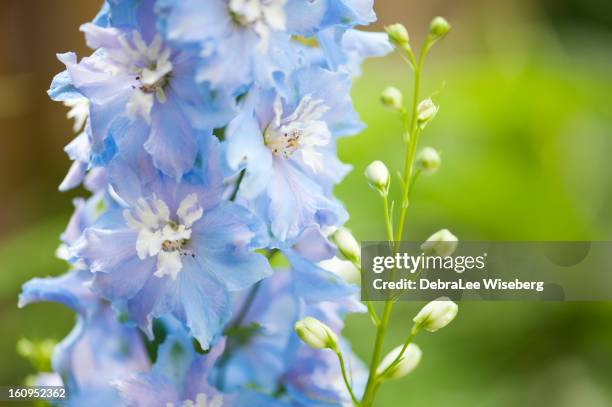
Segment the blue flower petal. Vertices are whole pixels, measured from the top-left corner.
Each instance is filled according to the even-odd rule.
[[[258,122],[253,114],[253,104],[257,102],[255,97],[249,96],[241,112],[228,126],[226,132],[226,153],[229,167],[236,171],[246,166],[246,173],[240,186],[240,195],[246,199],[252,199],[263,191],[269,181],[272,169],[272,154],[263,143],[263,135]]]
[[[196,259],[186,257],[183,261],[183,269],[178,276],[178,300],[180,307],[175,314],[189,329],[190,334],[197,339],[203,349],[208,349],[213,341],[221,332],[231,315],[231,300],[224,285],[207,272],[198,264]]]
[[[155,103],[151,115],[151,127],[148,139],[144,145],[145,150],[150,153],[157,168],[172,177],[179,179],[193,167],[198,149],[197,143],[193,129],[185,113],[180,107],[176,94],[172,91],[168,91],[165,103]],[[170,133],[174,137],[169,137]]]
[[[18,306],[21,308],[31,303],[43,301],[58,302],[63,304],[72,309],[80,314],[85,315],[89,306],[95,301],[96,297],[85,284],[88,280],[90,275],[89,271],[75,270],[58,277],[39,278],[35,278],[25,283],[19,296],[19,301]]]
[[[230,291],[241,290],[272,274],[272,271],[267,260],[264,256],[252,252],[252,250],[264,247],[267,243],[265,236],[265,226],[261,220],[249,211],[235,204],[226,202],[207,212],[194,229],[193,243],[198,262],[202,269],[216,277],[218,281],[222,282]]]

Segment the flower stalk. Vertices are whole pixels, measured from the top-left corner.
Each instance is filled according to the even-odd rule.
[[[405,140],[407,144],[403,172],[401,176],[401,202],[398,221],[394,234],[388,202],[387,194],[382,195],[385,214],[384,218],[387,237],[391,243],[393,255],[398,252],[405,232],[405,224],[412,191],[416,181],[422,171],[415,163],[415,158],[421,132],[437,112],[437,108],[430,99],[424,102],[420,102],[420,95],[421,81],[426,56],[431,46],[445,35],[450,28],[444,19],[437,17],[432,22],[429,33],[416,60],[407,41],[402,42],[397,40],[398,35],[397,25],[387,30],[390,36],[391,41],[396,44],[402,55],[414,72],[412,102],[410,114],[404,107],[394,109],[401,114],[404,127]],[[400,363],[407,349],[421,328],[420,324],[416,323],[411,330],[397,356],[385,369],[380,370],[383,348],[395,300],[389,295],[385,302],[376,333],[375,341],[369,367],[369,374],[361,405],[365,407],[372,406],[378,389],[387,374]]]

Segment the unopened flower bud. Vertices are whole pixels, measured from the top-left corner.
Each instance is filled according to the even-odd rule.
[[[438,111],[438,106],[434,104],[431,98],[427,98],[419,103],[417,110],[417,121],[420,128],[423,129],[436,115]]]
[[[309,346],[316,349],[324,349],[328,348],[333,350],[337,350],[337,343],[338,339],[335,333],[327,325],[316,319],[311,317],[306,317],[295,324],[294,328],[297,334],[301,339],[305,343]]]
[[[415,344],[411,343],[407,347],[400,359],[396,364],[389,368],[399,355],[403,346],[399,346],[395,348],[384,357],[377,369],[377,374],[382,375],[388,368],[389,370],[384,375],[385,378],[397,379],[405,376],[414,370],[418,365],[422,357],[422,353],[419,347]]]
[[[403,96],[400,90],[394,87],[390,86],[385,88],[381,94],[381,101],[384,106],[392,110],[397,111],[401,110],[403,106]]]
[[[420,312],[414,317],[413,322],[422,328],[430,332],[434,332],[448,325],[456,316],[458,312],[458,305],[446,297],[441,297],[430,302],[422,308]]]
[[[376,160],[371,163],[365,170],[364,174],[370,185],[374,188],[378,190],[383,194],[387,194],[390,178],[389,171],[383,162]]]
[[[458,238],[447,229],[442,229],[431,235],[420,247],[426,254],[443,257],[447,257],[452,255],[456,249],[458,244]]]
[[[438,152],[434,148],[430,147],[424,147],[418,154],[416,158],[416,162],[417,168],[421,170],[424,174],[432,174],[437,171],[440,165],[440,157]]]
[[[360,251],[361,251],[359,243],[357,241],[348,229],[341,227],[331,236],[332,243],[333,242],[345,258],[352,261],[360,261],[361,255]]]
[[[385,27],[385,29],[388,35],[389,39],[393,44],[404,47],[404,46],[408,45],[409,41],[409,35],[405,26],[400,23],[396,23],[389,26]]]
[[[353,263],[347,260],[343,260],[336,257],[331,257],[333,258],[319,262],[319,266],[326,270],[331,272],[340,277],[344,281],[349,284],[361,285],[361,276],[358,270]]]
[[[445,36],[449,32],[451,27],[449,23],[442,17],[435,17],[430,24],[430,33],[431,37],[437,40]]]

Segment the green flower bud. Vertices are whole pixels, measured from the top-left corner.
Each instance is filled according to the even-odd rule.
[[[331,241],[337,246],[339,250],[345,258],[351,261],[359,262],[361,258],[361,252],[360,245],[348,229],[341,227],[330,237]]]
[[[435,17],[430,24],[430,33],[431,37],[437,40],[443,37],[450,31],[451,27],[449,23],[442,17]]]
[[[419,103],[417,107],[417,120],[418,124],[421,129],[425,128],[433,119],[436,115],[438,111],[438,106],[434,104],[431,98],[427,98]]]
[[[416,167],[426,174],[431,174],[435,173],[438,169],[440,165],[441,160],[438,152],[434,148],[430,147],[424,147],[418,154],[416,158]]]
[[[324,349],[328,348],[333,350],[337,350],[337,343],[338,339],[335,333],[327,325],[316,319],[311,317],[306,317],[295,324],[294,329],[303,342],[309,346],[316,349]]]
[[[415,344],[411,343],[407,347],[400,360],[392,367],[388,370],[384,376],[386,378],[394,379],[403,377],[412,372],[417,367],[420,362],[422,355],[420,348]],[[380,375],[388,369],[397,358],[399,355],[403,346],[400,345],[387,354],[380,363],[377,369],[377,374]]]
[[[403,96],[400,90],[394,87],[390,86],[385,88],[381,94],[381,101],[384,106],[392,110],[397,111],[401,110],[403,106]]]
[[[446,297],[441,297],[430,302],[422,308],[420,312],[414,317],[413,322],[422,328],[430,332],[434,332],[448,325],[456,316],[458,312],[458,305]]]
[[[389,26],[385,27],[387,33],[390,41],[394,44],[403,47],[409,45],[409,35],[405,26],[400,23],[396,23]]]
[[[431,235],[420,247],[425,253],[425,254],[443,257],[447,257],[453,254],[457,247],[458,243],[458,238],[447,229],[443,229]]]
[[[364,173],[365,176],[371,186],[379,191],[383,195],[387,194],[390,180],[389,172],[387,168],[383,162],[377,160],[369,164]]]

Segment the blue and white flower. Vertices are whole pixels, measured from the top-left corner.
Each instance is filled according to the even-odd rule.
[[[210,82],[215,89],[221,88],[236,93],[244,92],[252,83],[269,88],[285,77],[300,64],[300,48],[291,35],[310,36],[325,28],[335,26],[348,28],[360,24],[366,24],[375,20],[371,0],[334,0],[324,1],[288,0],[162,0],[159,7],[167,14],[167,34],[170,39],[200,45],[202,60],[198,72],[197,80]]]
[[[152,156],[156,166],[167,174],[178,178],[193,167],[198,141],[198,130],[211,137],[212,128],[224,126],[232,115],[234,103],[233,99],[219,92],[214,93],[204,84],[195,83],[195,70],[198,60],[197,53],[188,47],[179,48],[165,40],[157,30],[157,16],[154,12],[154,0],[147,0],[142,2],[124,1],[108,8],[108,21],[111,26],[102,27],[93,23],[84,24],[81,29],[85,34],[88,46],[96,50],[92,56],[84,58],[78,63],[74,53],[59,54],[59,59],[66,65],[67,71],[57,75],[48,94],[57,100],[64,100],[76,92],[88,99],[91,130],[90,142],[94,154],[107,158],[113,154],[117,134],[143,133],[147,135],[144,147]],[[128,6],[132,7],[130,14],[123,9]],[[137,16],[128,18],[124,15]]]
[[[371,0],[107,0],[93,21],[80,27],[93,54],[80,60],[72,52],[58,55],[67,70],[55,76],[48,95],[67,104],[77,137],[65,148],[73,164],[59,189],[66,190],[84,184],[93,194],[90,198],[74,200],[75,212],[61,238],[58,257],[67,261],[73,270],[60,277],[32,280],[24,285],[19,306],[38,301],[62,302],[79,313],[77,325],[55,351],[53,365],[56,375],[41,377],[41,383],[64,383],[70,391],[69,405],[240,407],[299,407],[352,405],[334,353],[307,348],[292,329],[297,320],[310,316],[322,321],[339,336],[345,314],[366,311],[358,299],[358,287],[334,272],[336,248],[325,237],[349,218],[332,191],[351,168],[337,159],[337,138],[356,134],[363,128],[351,103],[350,89],[364,57],[384,55],[392,49],[384,34],[357,31],[353,28],[375,20]],[[367,373],[344,340],[338,343],[351,372],[355,394],[362,394]],[[269,260],[261,253],[283,256],[287,263],[273,275]]]
[[[348,94],[351,84],[350,79],[347,75],[318,68],[299,70],[293,74],[287,86],[278,91],[255,89],[244,100],[240,113],[228,126],[226,132],[228,165],[235,170],[245,169],[245,175],[241,185],[239,195],[242,199],[252,202],[257,211],[270,221],[273,235],[281,241],[294,238],[311,225],[336,226],[344,222],[347,216],[340,203],[332,197],[332,187],[344,177],[350,168],[337,159],[335,141],[337,137],[356,133],[361,127]]]

